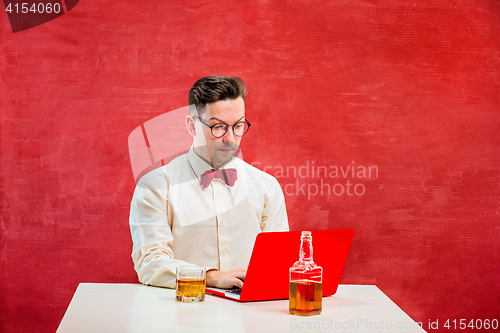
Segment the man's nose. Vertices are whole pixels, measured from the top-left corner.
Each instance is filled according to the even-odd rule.
[[[223,143],[224,142],[228,142],[235,143],[236,138],[234,134],[233,129],[232,127],[229,127],[226,133],[222,138]]]

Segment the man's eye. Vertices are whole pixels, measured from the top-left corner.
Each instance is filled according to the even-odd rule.
[[[233,126],[237,129],[241,129],[243,128],[245,123],[241,122],[234,125],[236,126]]]
[[[220,124],[216,125],[212,128],[215,130],[223,130],[225,129],[225,125],[223,124]]]

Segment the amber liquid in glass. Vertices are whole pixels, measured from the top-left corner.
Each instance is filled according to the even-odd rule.
[[[205,296],[205,292],[206,280],[191,278],[177,279],[176,290],[176,300],[184,302],[200,302],[204,301]]]
[[[290,314],[295,315],[308,316],[321,314],[322,308],[322,283],[310,281],[294,281],[290,282],[289,307]]]

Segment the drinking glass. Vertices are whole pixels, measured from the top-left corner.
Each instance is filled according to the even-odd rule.
[[[203,302],[205,298],[206,276],[206,268],[202,267],[177,267],[176,272],[176,301],[185,302]]]

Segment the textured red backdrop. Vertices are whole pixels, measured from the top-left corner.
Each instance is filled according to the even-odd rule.
[[[40,26],[13,34],[6,14],[0,5],[0,144],[0,265],[0,332],[55,332],[79,282],[137,282],[130,256],[132,244],[128,225],[129,204],[135,184],[128,156],[127,137],[133,129],[153,117],[187,105],[187,90],[201,76],[216,74],[241,76],[248,84],[247,116],[253,125],[242,146],[245,159],[275,175],[287,192],[286,197],[291,229],[355,228],[356,234],[343,277],[343,283],[376,284],[414,319],[424,323],[449,319],[500,319],[500,109],[500,2],[495,0],[286,1],[162,1],[103,0],[81,2],[67,14]],[[372,174],[362,178],[358,171],[371,166]]]

